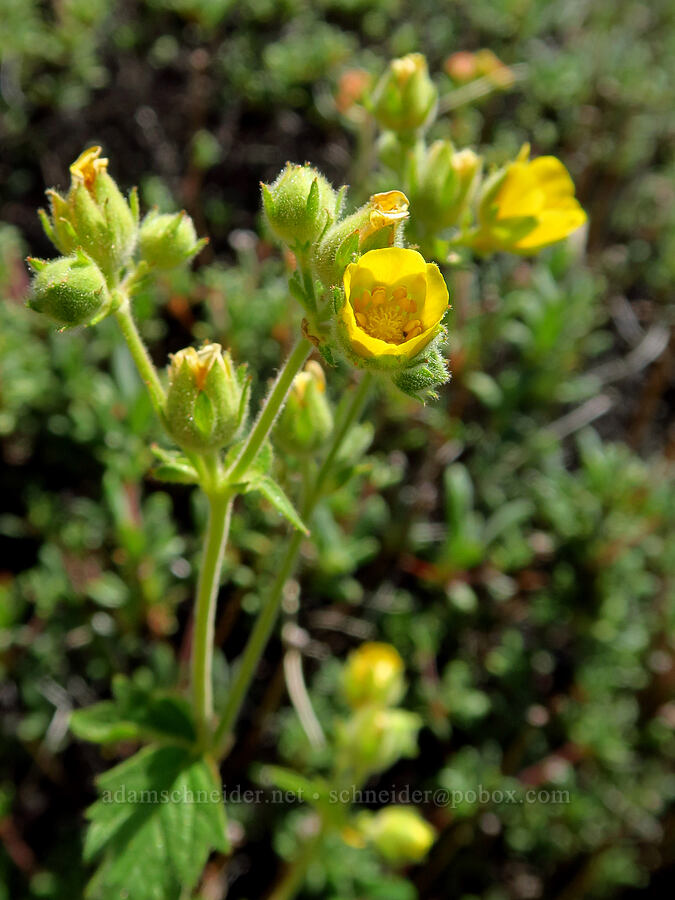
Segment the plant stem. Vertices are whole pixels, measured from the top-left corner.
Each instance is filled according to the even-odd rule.
[[[191,658],[191,674],[193,703],[199,739],[202,746],[207,746],[210,738],[213,716],[212,672],[215,616],[222,564],[229,527],[233,500],[232,492],[208,494],[209,502],[209,515],[195,603]]]
[[[240,453],[227,475],[228,481],[233,485],[244,475],[255,458],[263,443],[268,436],[283,405],[294,378],[308,356],[312,346],[306,338],[302,337],[295,346],[278,375],[276,380]]]
[[[124,297],[120,306],[116,309],[114,314],[121,330],[140,375],[147,388],[154,408],[161,421],[165,397],[165,393],[157,372],[139,333],[131,310],[128,297]]]
[[[214,745],[221,756],[226,754],[233,728],[250,685],[275,623],[286,582],[292,574],[296,564],[303,538],[301,532],[296,532],[290,540],[274,581],[259,613],[229,692],[226,705],[215,735]],[[323,487],[344,439],[361,412],[372,382],[372,375],[366,372],[357,388],[339,426],[334,432],[330,447],[305,498],[301,513],[303,520],[308,522],[322,494]]]
[[[280,882],[270,895],[269,900],[292,900],[297,894],[302,885],[308,868],[315,857],[316,851],[320,845],[325,832],[325,824],[322,820],[316,831],[307,841],[297,857],[289,864]]]

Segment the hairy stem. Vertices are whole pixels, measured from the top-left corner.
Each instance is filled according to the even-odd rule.
[[[282,408],[294,378],[307,358],[312,348],[311,344],[304,336],[297,343],[279,373],[276,380],[240,453],[227,475],[229,483],[235,484],[246,472],[253,461],[270,432],[278,415]]]
[[[288,866],[281,880],[271,894],[269,900],[293,900],[302,886],[307,870],[312,862],[324,836],[325,826],[322,821],[318,823],[316,833],[309,837],[299,854]]]
[[[303,538],[302,533],[296,532],[289,541],[275,579],[259,613],[240,662],[236,675],[229,691],[226,705],[215,735],[214,745],[221,755],[225,755],[229,747],[232,731],[246,695],[277,618],[285,584],[294,571]],[[361,412],[372,382],[372,376],[367,372],[363,377],[339,426],[334,432],[330,447],[305,498],[301,513],[303,520],[308,522],[322,494],[323,487],[344,439]]]
[[[147,388],[156,413],[162,419],[165,397],[165,393],[158,374],[139,333],[131,310],[128,297],[124,297],[120,306],[115,310],[114,314],[141,377]]]
[[[199,739],[203,747],[207,745],[210,738],[213,716],[212,672],[215,617],[222,565],[229,527],[233,500],[232,493],[209,494],[209,515],[195,603],[191,658],[191,676],[193,703]]]

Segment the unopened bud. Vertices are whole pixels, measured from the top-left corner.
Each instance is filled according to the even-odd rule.
[[[80,252],[75,255],[56,259],[50,262],[33,259],[28,260],[35,273],[28,305],[32,308],[64,326],[90,325],[95,324],[108,314],[111,307],[111,299],[104,276],[95,263]]]
[[[370,817],[363,820],[360,829],[365,837],[390,864],[401,865],[419,863],[424,859],[434,842],[436,835],[435,829],[412,807],[402,806],[389,806],[380,810]]]
[[[369,250],[386,248],[394,245],[401,238],[403,226],[408,217],[409,199],[400,191],[394,190],[373,195],[365,205],[327,230],[317,247],[313,259],[314,268],[318,276],[326,287],[340,283],[347,265]]]
[[[173,214],[163,214],[153,211],[146,216],[141,225],[139,236],[140,255],[151,267],[164,270],[172,269],[188,261],[206,245],[206,239],[198,240],[192,219],[184,211]]]
[[[350,653],[343,670],[342,681],[344,693],[349,705],[354,708],[365,705],[388,706],[395,704],[401,699],[404,689],[403,673],[404,669],[403,661],[395,648],[388,644],[369,641]]]
[[[326,394],[326,385],[324,373],[318,362],[310,360],[303,371],[295,376],[288,398],[275,432],[275,439],[280,446],[289,452],[300,455],[310,454],[318,450],[327,440],[333,430],[333,412]]]
[[[69,254],[80,248],[95,261],[107,278],[114,278],[119,270],[130,260],[136,243],[138,227],[138,204],[134,191],[127,202],[107,170],[108,160],[100,157],[101,147],[92,147],[83,153],[70,168],[71,186],[66,196],[62,196],[55,191],[47,191],[50,202],[51,218],[41,209],[40,214],[45,232],[61,253]]]
[[[275,181],[271,185],[261,184],[264,211],[268,222],[274,234],[293,250],[304,250],[321,236],[327,226],[335,220],[338,195],[328,181],[315,169],[308,165],[296,165],[288,163]]]
[[[364,706],[357,709],[349,719],[341,724],[337,737],[341,767],[364,773],[373,773],[386,770],[402,757],[413,757],[417,755],[417,734],[421,725],[420,716],[405,710]]]
[[[165,412],[167,427],[178,445],[185,449],[199,452],[221,448],[233,442],[246,416],[249,388],[244,365],[234,368],[229,352],[223,351],[219,344],[207,344],[198,350],[190,346],[172,356]]]
[[[422,54],[414,53],[392,61],[374,91],[372,101],[373,114],[382,127],[397,132],[413,132],[423,127],[431,117],[436,106],[437,98],[437,90],[429,76],[426,59]]]
[[[456,152],[449,141],[440,140],[435,142],[426,150],[422,150],[415,155],[410,189],[413,223],[422,227],[425,232],[434,234],[457,223],[470,201],[480,166],[480,158],[470,149]]]

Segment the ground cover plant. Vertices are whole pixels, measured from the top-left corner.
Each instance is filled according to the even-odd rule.
[[[0,631],[2,730],[0,897],[49,897],[594,898],[657,895],[672,867],[673,514],[671,388],[672,9],[627,2],[617,10],[553,3],[516,6],[485,1],[448,7],[383,3],[123,4],[3,5],[3,66],[0,387],[4,547]]]

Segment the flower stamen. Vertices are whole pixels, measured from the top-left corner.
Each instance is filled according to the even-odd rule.
[[[417,311],[417,303],[408,295],[407,288],[402,284],[388,291],[384,285],[377,285],[370,291],[366,290],[352,302],[357,324],[370,336],[391,344],[400,344],[422,333],[422,321],[418,318],[412,318]]]

